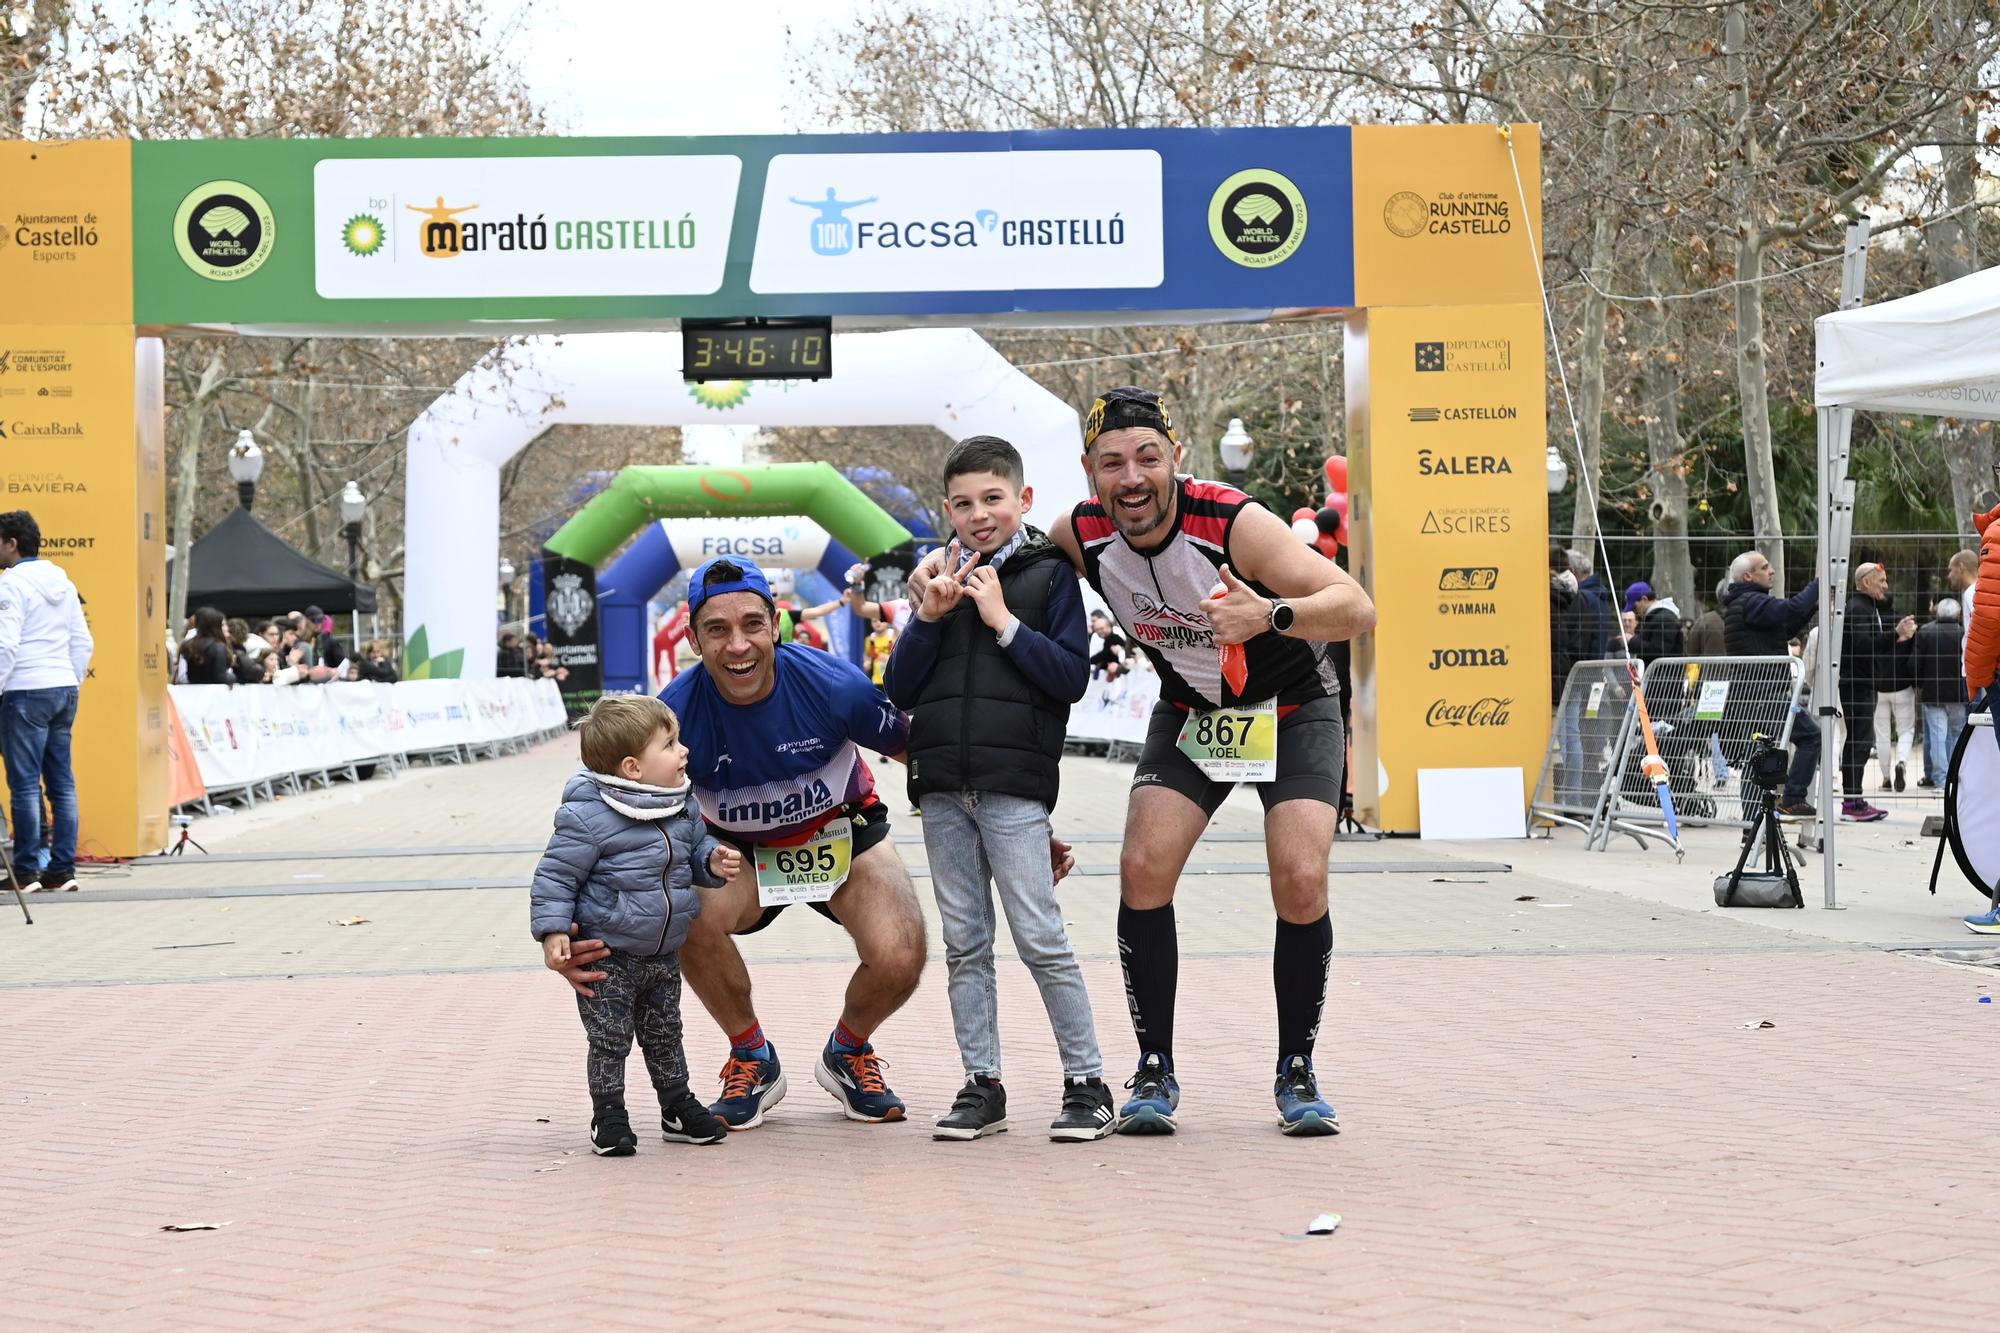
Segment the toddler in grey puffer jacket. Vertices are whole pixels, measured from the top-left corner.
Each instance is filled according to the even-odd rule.
[[[535,871],[531,891],[531,927],[551,969],[571,966],[571,931],[602,941],[612,952],[593,965],[603,976],[576,1000],[590,1046],[586,1072],[593,1101],[592,1146],[599,1155],[630,1155],[636,1146],[623,1100],[626,1061],[636,1035],[661,1104],[663,1136],[670,1142],[719,1143],[727,1131],[689,1090],[681,1039],[679,950],[702,906],[697,887],[725,884],[741,867],[741,854],[712,835],[692,804],[677,720],[666,704],[646,696],[612,695],[600,699],[579,727],[585,769],[567,781],[549,844]]]

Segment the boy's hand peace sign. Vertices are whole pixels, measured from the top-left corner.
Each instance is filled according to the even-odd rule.
[[[965,585],[980,557],[977,551],[965,556],[959,543],[954,540],[940,565],[939,571],[925,583],[921,602],[917,610],[918,618],[933,623],[954,608],[965,595]]]

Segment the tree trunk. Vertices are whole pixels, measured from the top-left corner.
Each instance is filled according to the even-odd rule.
[[[1652,297],[1644,306],[1647,343],[1642,374],[1649,470],[1647,475],[1654,532],[1654,559],[1652,581],[1656,592],[1673,598],[1687,615],[1698,606],[1687,532],[1687,491],[1683,446],[1678,427],[1678,403],[1682,381],[1673,343],[1673,324],[1666,303],[1659,297],[1667,282],[1666,238],[1656,237],[1646,271]]]
[[[175,479],[169,535],[175,551],[166,608],[171,638],[178,644],[184,619],[188,613],[187,602],[190,573],[191,530],[200,475],[199,457],[202,428],[208,412],[208,402],[221,382],[225,362],[222,350],[212,352],[197,387],[175,414],[178,442],[175,463]]]
[[[1581,441],[1571,523],[1572,544],[1592,555],[1594,567],[1604,564],[1595,555],[1599,542],[1598,501],[1601,493],[1603,417],[1608,314],[1608,300],[1603,292],[1610,286],[1619,231],[1617,207],[1607,202],[1600,203],[1593,221],[1584,298],[1582,328],[1576,359],[1579,378],[1577,404]],[[1601,179],[1610,179],[1617,161],[1619,120],[1612,103],[1620,85],[1615,79],[1607,93],[1598,169]],[[1613,577],[1608,569],[1599,568],[1607,582]]]
[[[1925,227],[1923,234],[1929,258],[1939,284],[1952,281],[1978,270],[1977,149],[1972,145],[1978,134],[1977,120],[1959,101],[1943,119],[1937,136],[1947,145],[1941,149],[1945,205],[1950,214]],[[1973,512],[1984,507],[1978,502],[1994,487],[1995,433],[1991,423],[1944,417],[1933,419],[1933,435],[1941,450],[1950,483],[1954,527],[1968,545],[1974,544],[1970,518]],[[1944,24],[1947,16],[1941,13],[1933,23]]]
[[[1786,587],[1782,517],[1779,510],[1766,377],[1762,273],[1763,243],[1760,231],[1746,209],[1736,247],[1738,284],[1735,288],[1736,337],[1735,354],[1748,498],[1753,534],[1775,571],[1775,587]]]
[[[1725,69],[1730,91],[1733,149],[1744,185],[1737,202],[1735,314],[1735,359],[1748,500],[1754,534],[1775,571],[1775,586],[1786,587],[1782,520],[1778,504],[1766,374],[1762,266],[1765,238],[1757,220],[1759,202],[1756,196],[1761,154],[1752,113],[1746,54],[1748,39],[1748,4],[1735,2],[1726,12],[1724,37]]]

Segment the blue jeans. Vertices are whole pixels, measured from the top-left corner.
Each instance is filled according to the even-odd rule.
[[[72,731],[78,708],[79,690],[76,686],[10,691],[0,696],[0,738],[11,802],[15,872],[24,880],[53,870],[67,877],[74,869],[79,827],[77,796],[71,760]],[[52,814],[52,843],[45,854],[43,847],[42,810],[44,784]]]
[[[1581,725],[1587,695],[1580,693],[1569,698],[1566,705],[1559,705],[1556,722],[1558,733],[1560,765],[1556,796],[1559,804],[1576,805],[1586,803],[1595,793],[1595,789],[1589,782],[1585,767],[1584,747]]]
[[[993,948],[996,928],[993,899],[996,886],[1015,946],[1037,984],[1054,1031],[1065,1077],[1101,1077],[1102,1065],[1087,988],[1066,931],[1052,880],[1049,813],[1039,802],[1015,796],[980,792],[926,793],[921,803],[926,847],[946,945],[948,993],[965,1072],[1000,1077],[1001,1061]]]
[[[1944,785],[1950,761],[1966,723],[1967,709],[1966,704],[1926,704],[1922,706],[1925,775],[1940,788]]]

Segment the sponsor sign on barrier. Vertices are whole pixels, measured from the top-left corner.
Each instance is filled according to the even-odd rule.
[[[1124,674],[1112,681],[1094,678],[1089,682],[1084,697],[1071,707],[1066,736],[1073,740],[1120,742],[1138,745],[1144,743],[1151,713],[1159,698],[1159,678],[1149,670]]]
[[[413,681],[391,685],[355,682],[294,686],[174,686],[171,691],[203,782],[212,792],[399,754],[516,739],[565,725],[561,697],[553,682],[506,679],[489,681]]]

